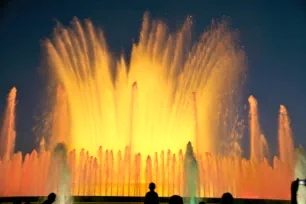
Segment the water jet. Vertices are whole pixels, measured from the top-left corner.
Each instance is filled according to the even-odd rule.
[[[15,122],[16,88],[12,89],[8,97],[1,133],[0,170],[0,196],[38,196],[47,195],[50,189],[60,194],[76,196],[131,196],[136,198],[145,195],[148,184],[153,181],[157,184],[157,191],[161,197],[168,197],[174,194],[196,197],[219,197],[225,192],[230,192],[237,198],[290,199],[289,187],[294,174],[294,148],[289,118],[285,106],[280,106],[279,125],[279,156],[275,156],[271,165],[267,158],[268,146],[260,126],[257,101],[253,96],[249,98],[250,116],[251,158],[242,157],[239,142],[243,134],[243,122],[240,118],[241,94],[246,68],[245,63],[245,54],[237,42],[235,34],[225,21],[214,22],[195,44],[191,39],[191,19],[187,19],[181,29],[174,33],[169,32],[166,25],[159,21],[151,21],[146,13],[144,17],[139,42],[132,46],[130,63],[126,62],[124,58],[116,59],[110,54],[102,31],[98,29],[88,20],[82,23],[77,19],[73,19],[71,27],[57,26],[53,38],[45,41],[50,74],[56,92],[51,109],[52,114],[46,118],[50,127],[49,136],[41,135],[40,149],[27,154],[23,157],[21,152],[14,153],[15,135]],[[185,147],[190,140],[196,150],[190,155]],[[192,180],[186,180],[186,175],[194,175]],[[186,165],[186,161],[191,161],[192,165]],[[115,61],[115,71],[111,70]],[[52,166],[56,160],[60,164]],[[60,188],[64,184],[68,184],[64,189]],[[190,191],[186,186],[195,189]],[[223,144],[221,152],[219,147]]]

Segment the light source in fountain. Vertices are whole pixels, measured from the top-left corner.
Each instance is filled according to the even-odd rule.
[[[239,108],[241,98],[240,93],[244,79],[245,69],[245,55],[237,43],[236,35],[224,21],[214,22],[196,43],[192,44],[191,35],[192,20],[188,18],[180,30],[175,33],[169,33],[166,25],[159,21],[150,21],[146,13],[143,22],[139,42],[133,45],[129,63],[122,57],[118,60],[111,56],[101,30],[95,28],[91,22],[87,20],[83,25],[75,18],[70,29],[59,25],[55,30],[54,38],[45,42],[49,65],[50,77],[57,90],[52,109],[52,117],[47,118],[51,126],[48,138],[42,137],[41,149],[38,153],[34,150],[22,160],[21,153],[17,153],[8,159],[2,159],[0,163],[0,177],[3,184],[0,188],[0,196],[46,195],[49,189],[57,189],[62,177],[57,175],[53,177],[50,171],[59,173],[58,165],[49,168],[53,161],[52,150],[59,143],[66,144],[69,151],[67,159],[71,181],[71,189],[67,194],[75,195],[144,196],[149,182],[154,181],[157,185],[157,190],[160,196],[168,196],[174,194],[213,197],[218,197],[229,190],[236,197],[250,197],[284,199],[289,199],[288,187],[292,179],[293,170],[291,157],[285,157],[283,151],[293,154],[292,134],[287,113],[285,119],[280,119],[279,139],[281,160],[275,157],[271,166],[267,159],[268,145],[260,129],[257,102],[254,97],[249,97],[250,113],[251,159],[242,158],[239,140],[242,136]],[[184,156],[184,148],[189,140],[193,143],[196,152],[190,157]],[[15,127],[5,122],[3,128],[9,132],[1,135],[3,140],[7,141]],[[191,171],[199,183],[185,179],[187,173]],[[191,159],[198,168],[186,168],[185,162]],[[14,121],[14,115],[6,113],[4,121]],[[47,188],[46,184],[50,178],[54,180],[54,185]],[[198,190],[187,192],[184,186],[191,186]],[[15,106],[8,100],[7,112]],[[18,178],[14,184],[6,178]],[[13,147],[14,141],[10,139],[9,147]],[[285,185],[274,185],[281,181]],[[282,105],[281,114],[286,109]]]

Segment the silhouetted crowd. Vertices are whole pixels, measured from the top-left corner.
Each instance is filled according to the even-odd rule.
[[[155,183],[150,183],[149,186],[149,190],[146,194],[144,200],[144,204],[160,204],[158,193],[154,191],[156,187]],[[297,179],[291,183],[291,204],[298,204],[297,199],[297,193],[300,185],[302,185],[306,186],[306,180],[301,180]],[[227,192],[222,195],[220,203],[223,204],[232,204],[234,203],[234,199],[231,193]],[[172,195],[169,199],[169,204],[184,204],[183,198],[181,196],[177,195]],[[42,204],[52,204],[55,202],[56,198],[56,194],[54,193],[50,193],[47,198]],[[15,201],[14,204],[21,204],[21,201]],[[204,203],[206,202],[202,201],[198,203],[201,204],[206,204]],[[24,203],[27,204],[31,204],[28,202]]]
[[[149,192],[146,193],[144,201],[144,204],[159,204],[159,199],[158,195],[155,191],[156,186],[155,183],[150,183],[149,188]],[[230,193],[226,192],[228,193],[224,193],[221,198],[221,204],[233,204],[234,200],[233,196]],[[181,196],[177,195],[172,195],[169,200],[169,204],[184,204],[183,199]],[[206,204],[204,203],[206,202],[202,201],[198,204]]]

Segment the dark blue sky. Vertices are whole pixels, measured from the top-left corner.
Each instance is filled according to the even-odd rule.
[[[34,139],[31,133],[35,113],[43,95],[43,78],[38,71],[41,58],[41,41],[50,35],[57,19],[67,26],[74,15],[81,19],[88,18],[92,19],[94,23],[102,26],[111,50],[118,53],[123,49],[128,53],[133,39],[138,38],[142,17],[145,11],[149,11],[153,18],[163,18],[173,30],[182,24],[188,14],[193,16],[195,36],[199,36],[210,23],[212,18],[219,19],[224,15],[230,17],[234,28],[239,30],[241,42],[244,46],[248,57],[248,80],[244,97],[246,104],[248,95],[252,94],[258,99],[259,103],[261,122],[262,127],[273,153],[277,152],[277,121],[279,105],[284,104],[288,108],[292,121],[292,126],[296,144],[302,144],[306,147],[306,106],[306,6],[303,1],[287,0],[245,0],[239,1],[219,0],[183,1],[179,0],[131,1],[82,0],[78,1],[64,0],[11,0],[9,7],[1,11],[0,23],[0,112],[2,117],[5,102],[5,98],[11,87],[16,86],[18,90],[17,125],[17,150],[28,152],[34,147]],[[244,138],[244,145],[246,151],[248,138]]]

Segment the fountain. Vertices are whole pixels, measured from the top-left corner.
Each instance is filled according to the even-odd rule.
[[[236,35],[225,21],[214,22],[194,44],[191,38],[192,21],[189,17],[180,30],[174,33],[169,31],[163,22],[150,20],[146,13],[138,43],[133,44],[130,61],[126,61],[123,55],[119,60],[111,56],[101,30],[95,28],[89,19],[83,25],[76,17],[68,29],[59,24],[54,33],[54,37],[45,41],[50,75],[50,85],[56,90],[56,94],[49,97],[52,101],[51,113],[44,118],[43,129],[50,130],[41,132],[39,149],[23,156],[21,152],[14,153],[16,88],[13,88],[8,97],[1,133],[0,166],[0,196],[36,196],[47,195],[51,190],[65,197],[70,195],[87,196],[144,196],[149,183],[153,181],[157,184],[157,191],[160,196],[169,196],[175,194],[194,197],[219,197],[225,192],[231,192],[236,198],[290,199],[289,186],[294,174],[294,147],[288,114],[285,107],[281,106],[279,120],[279,156],[274,156],[272,162],[268,161],[269,149],[260,126],[257,101],[252,95],[249,99],[250,109],[249,118],[250,122],[251,154],[250,159],[244,158],[239,142],[244,132],[244,123],[240,115],[241,93],[246,68],[244,52],[237,42]]]
[[[193,150],[191,143],[189,142],[187,145],[186,151],[184,159],[184,193],[183,193],[186,197],[190,198],[190,204],[200,203],[199,202],[196,198],[199,194],[200,185],[199,182],[199,169],[197,161],[195,156]]]
[[[59,203],[63,204],[64,203],[68,203],[71,195],[70,191],[71,187],[71,172],[68,164],[67,155],[67,150],[65,144],[59,143],[55,146],[52,156],[51,154],[51,164],[49,169],[50,169],[47,180],[49,181],[45,184],[49,187],[49,192],[58,192],[58,196],[59,195],[57,199]]]

